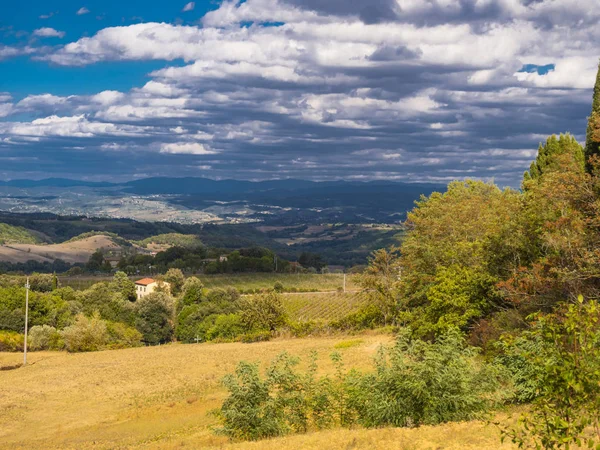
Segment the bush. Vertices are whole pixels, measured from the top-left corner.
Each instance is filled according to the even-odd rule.
[[[123,348],[138,347],[142,345],[142,335],[139,331],[132,327],[127,326],[126,324],[121,323],[107,322],[107,330],[109,338],[109,342],[108,347],[112,349]]]
[[[225,377],[223,382],[229,393],[218,414],[223,426],[219,431],[235,439],[254,440],[337,426],[351,426],[357,423],[369,427],[394,426],[414,426],[479,418],[505,398],[499,388],[504,372],[497,367],[476,360],[476,349],[467,346],[461,334],[452,328],[435,343],[409,339],[407,332],[401,333],[392,349],[381,349],[376,360],[374,373],[362,374],[355,371],[345,372],[340,354],[334,353],[331,357],[336,368],[334,376],[316,377],[316,355],[312,354],[308,372],[300,373],[295,370],[298,360],[284,353],[275,358],[262,379],[257,365],[241,361],[234,373]],[[342,347],[357,344],[349,340]]]
[[[218,315],[215,320],[214,324],[206,333],[206,340],[212,340],[219,339],[230,340],[234,339],[243,333],[244,329],[240,316],[237,314],[229,314],[225,315]]]
[[[59,332],[53,327],[46,325],[41,326],[34,326],[29,330],[28,339],[28,344],[32,350],[58,350],[64,347],[64,342]]]
[[[505,349],[509,364],[516,375],[515,381],[525,399],[534,397],[529,410],[523,414],[517,424],[503,429],[503,437],[507,437],[520,447],[533,443],[536,448],[555,449],[568,449],[574,447],[598,448],[600,444],[600,307],[596,301],[585,302],[581,295],[579,301],[569,305],[559,305],[555,313],[546,315],[537,314],[532,329],[514,342],[507,342]]]
[[[224,377],[223,383],[230,393],[218,413],[223,425],[219,432],[232,438],[246,440],[256,440],[279,436],[291,433],[305,432],[310,428],[319,429],[329,427],[339,423],[336,419],[336,412],[342,409],[336,400],[334,383],[327,378],[319,380],[315,377],[316,369],[316,354],[313,353],[309,370],[304,375],[293,370],[300,360],[283,353],[275,359],[267,370],[265,378],[261,377],[257,365],[244,362],[239,363],[235,373]]]
[[[95,313],[92,317],[88,318],[81,314],[77,316],[74,324],[62,330],[61,334],[67,351],[72,352],[82,352],[102,350],[109,342],[109,337],[106,322],[101,319],[99,313]]]
[[[241,340],[243,343],[247,343],[264,342],[269,341],[272,337],[272,333],[268,331],[261,330],[257,330],[246,333],[242,335]]]
[[[16,332],[10,331],[0,331],[0,352],[18,352],[23,351],[24,343],[24,335]]]
[[[475,348],[467,346],[461,334],[455,329],[451,329],[434,343],[409,339],[407,330],[400,333],[394,347],[389,350],[381,348],[375,362],[375,373],[359,377],[352,381],[353,405],[357,410],[360,424],[369,427],[393,426],[400,427],[426,425],[433,425],[450,421],[472,420],[480,417],[503,399],[495,399],[493,394],[498,390],[503,373],[498,367],[477,362],[475,357],[477,353]]]
[[[274,284],[273,288],[275,292],[280,293],[284,291],[285,289],[282,283],[278,281]]]

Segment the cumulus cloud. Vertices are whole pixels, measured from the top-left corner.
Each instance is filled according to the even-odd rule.
[[[150,22],[102,29],[95,34],[39,53],[35,57],[65,66],[79,66],[114,61],[164,61],[163,67],[150,73],[144,84],[122,91],[104,90],[91,95],[32,95],[18,102],[0,98],[0,137],[2,151],[17,141],[22,152],[27,139],[67,145],[68,138],[86,138],[86,150],[120,150],[119,158],[143,158],[144,164],[160,161],[154,170],[189,175],[206,163],[202,156],[218,153],[219,161],[209,161],[214,175],[244,178],[288,177],[369,179],[378,178],[442,182],[466,176],[488,177],[516,186],[539,142],[552,132],[572,131],[582,140],[598,59],[600,0],[434,0],[425,2],[413,0],[226,0],[202,17],[200,26]],[[35,117],[29,122],[5,122],[22,110]],[[0,57],[17,53],[23,50],[0,46]],[[546,66],[549,71],[527,69]]]
[[[62,31],[55,30],[54,28],[47,27],[44,27],[34,30],[33,35],[39,37],[47,38],[48,37],[53,37],[62,38],[64,37],[66,33]]]
[[[207,146],[203,144],[197,143],[166,143],[161,145],[161,153],[175,154],[196,155],[212,155],[216,153]]]

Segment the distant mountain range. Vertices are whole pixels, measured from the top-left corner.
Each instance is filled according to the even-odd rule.
[[[359,181],[326,181],[320,182],[296,179],[290,179],[258,181],[232,180],[234,179],[219,180],[197,177],[171,178],[167,177],[151,177],[143,179],[119,183],[105,182],[95,182],[62,178],[51,178],[39,180],[18,179],[6,181],[0,181],[0,186],[23,188],[50,187],[92,187],[96,188],[109,187],[121,187],[132,193],[141,194],[196,194],[215,193],[219,194],[260,192],[280,190],[286,191],[309,190],[331,190],[338,192],[346,190],[355,191],[359,189],[370,191],[383,189],[390,191],[413,191],[428,192],[434,190],[446,189],[444,185],[415,183],[407,183],[381,180],[363,182]]]

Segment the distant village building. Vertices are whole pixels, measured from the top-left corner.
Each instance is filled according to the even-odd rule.
[[[136,292],[138,300],[147,295],[153,292],[157,289],[159,285],[158,281],[151,278],[144,278],[135,282],[136,288]],[[163,282],[162,283],[168,290],[169,286],[169,283]]]
[[[226,262],[228,261],[228,257],[225,255],[221,255],[219,259],[220,262]]]

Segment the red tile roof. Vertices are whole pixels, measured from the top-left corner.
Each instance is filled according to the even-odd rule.
[[[145,278],[135,282],[135,284],[140,285],[146,286],[151,284],[155,282],[155,280],[151,278]]]

